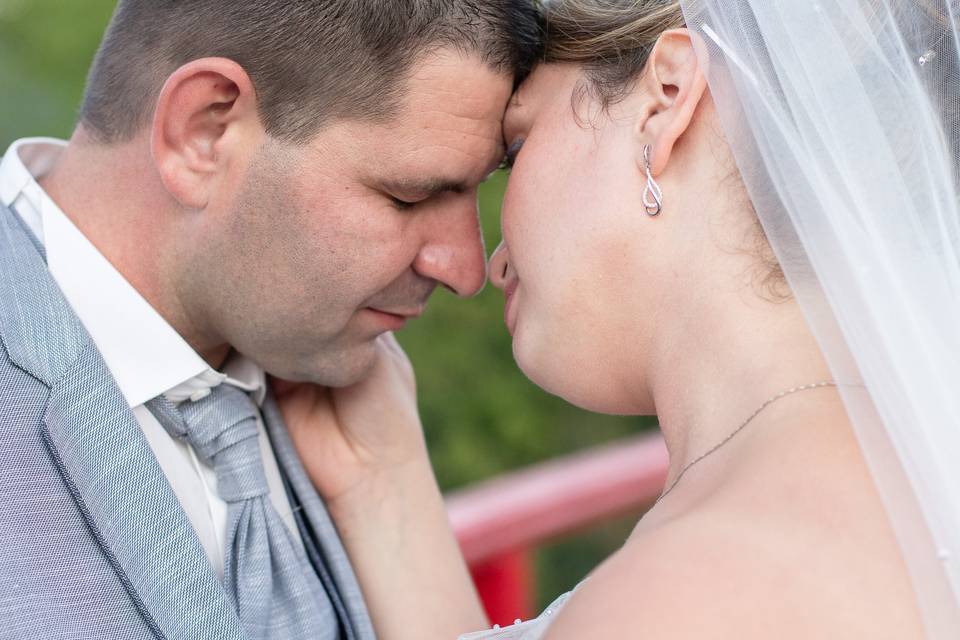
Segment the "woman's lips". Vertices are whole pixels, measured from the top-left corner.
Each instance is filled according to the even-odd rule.
[[[504,313],[504,319],[507,329],[511,336],[513,335],[516,323],[516,318],[511,319],[510,310],[511,312],[513,298],[519,283],[519,279],[513,279],[504,289],[505,302]]]

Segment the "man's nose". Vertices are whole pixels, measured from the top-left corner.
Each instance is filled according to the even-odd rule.
[[[483,288],[486,278],[486,257],[475,198],[470,206],[463,206],[456,213],[448,211],[446,216],[438,216],[428,223],[427,239],[417,256],[413,265],[414,270],[422,276],[435,280],[461,297],[475,296]]]
[[[497,288],[503,290],[509,282],[511,276],[510,273],[509,252],[504,242],[501,242],[491,257],[489,265],[490,281]]]

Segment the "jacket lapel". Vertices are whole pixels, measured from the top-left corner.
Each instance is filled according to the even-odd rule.
[[[142,432],[101,357],[50,276],[43,259],[9,210],[0,206],[0,300],[0,336],[13,362],[50,387],[50,398],[40,434],[88,524],[141,613],[158,637],[170,639],[243,639],[242,630],[190,524]]]
[[[133,600],[157,635],[171,640],[243,638],[240,623],[210,565],[196,535],[126,402],[95,349],[86,349],[75,364],[75,369],[53,388],[41,433],[92,531],[120,576]]]

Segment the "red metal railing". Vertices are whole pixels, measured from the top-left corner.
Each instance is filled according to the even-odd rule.
[[[515,472],[448,495],[447,503],[451,521],[491,621],[501,625],[532,616],[535,581],[532,569],[532,551],[547,541],[641,509],[651,503],[662,489],[668,465],[667,453],[661,437],[657,434],[635,437]]]

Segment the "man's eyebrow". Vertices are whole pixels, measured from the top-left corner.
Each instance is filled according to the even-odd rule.
[[[399,178],[385,179],[382,186],[388,191],[396,194],[415,195],[421,197],[428,197],[447,192],[460,192],[468,190],[466,183],[459,180],[438,177],[436,178]]]
[[[382,181],[383,188],[390,193],[427,198],[443,193],[451,192],[459,193],[468,191],[476,185],[471,185],[470,181],[439,177],[416,178],[402,177],[400,178],[387,178]],[[502,141],[497,144],[495,156],[482,177],[481,182],[486,181],[501,165],[506,153],[506,149]]]

